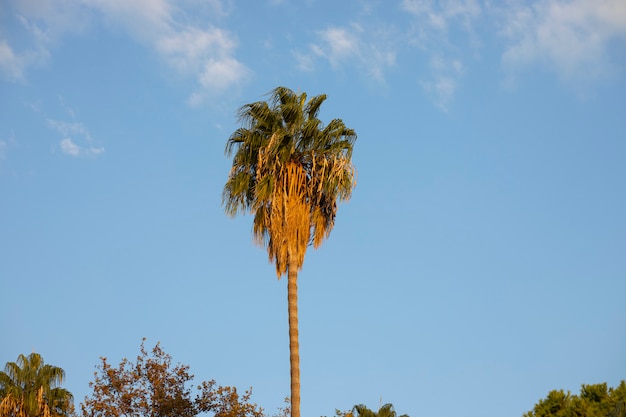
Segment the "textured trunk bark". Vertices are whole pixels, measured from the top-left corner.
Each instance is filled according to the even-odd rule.
[[[297,283],[298,270],[294,262],[290,261],[288,267],[288,307],[289,327],[290,359],[291,393],[291,417],[300,417],[300,377],[299,354],[298,328]]]

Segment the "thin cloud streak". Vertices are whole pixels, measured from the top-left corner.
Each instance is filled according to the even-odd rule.
[[[620,57],[610,55],[610,46],[613,41],[622,42],[626,41],[626,2],[619,0],[576,0],[567,2],[554,0],[542,0],[530,4],[508,3],[506,8],[501,7],[494,10],[502,18],[504,23],[498,32],[510,42],[502,54],[502,64],[509,70],[518,71],[537,65],[546,67],[554,72],[561,80],[577,82],[581,80],[597,79],[608,75],[614,70]]]
[[[477,21],[483,17],[483,9],[477,0],[451,0],[443,1],[403,0],[399,7],[413,18],[412,25],[409,31],[408,42],[428,57],[428,73],[418,75],[418,83],[426,95],[430,97],[434,104],[443,111],[447,112],[461,83],[461,79],[465,71],[466,61],[478,54],[479,42],[474,28]],[[464,44],[456,44],[458,38],[463,40]],[[462,31],[462,36],[451,32]]]

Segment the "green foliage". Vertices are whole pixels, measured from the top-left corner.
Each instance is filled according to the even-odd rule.
[[[202,382],[197,388],[197,394],[192,396],[192,386],[193,375],[189,373],[189,365],[172,365],[171,356],[165,353],[158,344],[152,350],[150,355],[146,350],[142,341],[139,355],[134,363],[124,358],[118,367],[110,366],[106,358],[101,358],[102,362],[98,368],[99,372],[94,373],[95,381],[89,384],[93,391],[81,405],[83,417],[193,417],[201,413],[210,412],[216,417],[263,417],[262,409],[255,404],[250,404],[251,389],[240,395],[234,387],[216,386],[215,381]]]
[[[377,412],[373,411],[363,404],[359,404],[354,406],[351,412],[342,413],[336,410],[337,417],[398,417],[394,408],[392,404],[388,403],[381,406]],[[399,417],[409,417],[408,415],[404,414]]]
[[[65,389],[60,387],[64,380],[65,374],[62,368],[45,364],[42,356],[34,352],[27,356],[20,354],[16,362],[7,362],[4,372],[0,372],[0,417],[61,417],[73,415],[73,398],[71,393]]]
[[[524,414],[523,417],[626,417],[626,381],[621,381],[620,385],[615,388],[608,388],[606,383],[588,385],[582,384],[579,395],[572,395],[561,390],[553,390],[549,392],[546,398],[540,399],[533,409]]]
[[[240,213],[251,212],[254,216],[254,233],[256,241],[267,248],[270,260],[275,263],[279,277],[286,272],[288,263],[287,251],[299,270],[302,265],[308,243],[318,247],[329,234],[333,227],[337,209],[337,202],[348,200],[355,185],[355,170],[351,161],[353,144],[357,137],[354,130],[346,127],[341,119],[335,119],[325,126],[318,117],[321,106],[327,95],[320,95],[307,100],[307,93],[296,93],[285,87],[278,87],[271,92],[269,100],[247,104],[240,108],[239,113],[242,126],[233,133],[227,141],[226,154],[233,157],[232,167],[223,192],[223,204],[227,214],[234,216]]]

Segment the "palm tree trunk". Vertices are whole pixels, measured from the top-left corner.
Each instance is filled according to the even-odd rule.
[[[291,399],[290,403],[291,409],[291,417],[300,417],[300,377],[299,354],[298,329],[297,283],[297,278],[298,270],[294,262],[290,260],[287,273],[288,275],[288,306],[289,328],[290,356],[291,395]]]

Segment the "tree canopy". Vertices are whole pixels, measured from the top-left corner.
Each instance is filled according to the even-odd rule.
[[[545,399],[540,399],[533,409],[525,413],[522,417],[626,417],[626,382],[622,381],[616,388],[609,388],[606,383],[593,384],[589,385],[583,384],[579,395],[572,395],[569,391],[557,390],[550,391]]]
[[[73,412],[73,395],[61,386],[66,376],[62,368],[45,364],[42,356],[34,352],[27,356],[20,354],[17,361],[7,363],[4,371],[0,373],[0,417],[63,417],[70,416]]]
[[[197,388],[197,393],[193,396],[193,375],[189,373],[189,365],[172,365],[171,356],[164,352],[158,344],[149,353],[141,342],[140,353],[134,363],[124,358],[116,368],[110,365],[106,358],[102,358],[97,372],[94,373],[95,380],[89,384],[93,391],[81,405],[83,417],[193,417],[201,413],[210,412],[216,417],[263,417],[263,410],[255,404],[250,404],[251,389],[240,395],[235,387],[217,386],[214,380],[202,382]]]
[[[352,413],[353,417],[397,417],[397,414],[392,404],[388,402],[387,404],[381,405],[378,411],[371,410],[363,404],[359,404],[354,406],[351,413]],[[409,417],[406,413],[398,417]]]

